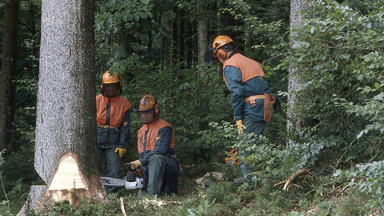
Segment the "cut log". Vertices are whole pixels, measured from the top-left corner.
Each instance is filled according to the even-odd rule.
[[[47,188],[39,198],[35,204],[27,209],[29,210],[33,209],[38,213],[42,213],[47,210],[57,202],[68,201],[72,205],[78,205],[80,198],[88,199],[92,202],[100,202],[105,200],[106,194],[101,182],[99,176],[94,174],[88,175],[83,174],[79,168],[77,158],[75,154],[70,152],[61,157],[57,168]]]

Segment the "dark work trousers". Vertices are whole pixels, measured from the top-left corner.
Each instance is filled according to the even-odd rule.
[[[251,121],[251,119],[246,117],[243,119],[243,123],[246,128],[245,131],[247,133],[253,133],[257,135],[260,135],[263,131],[267,123],[264,121]],[[244,182],[248,183],[252,183],[251,182],[252,177],[247,174],[254,172],[254,170],[247,164],[242,162],[240,165],[241,171],[244,181]],[[239,154],[240,158],[245,158],[251,154],[253,153],[249,151],[239,151]],[[250,144],[253,145],[255,145],[255,143]]]
[[[178,182],[178,176],[180,171],[179,162],[175,158],[171,156],[154,155],[148,160],[148,165],[144,168],[148,178],[147,186],[147,190],[146,190],[149,195],[159,195],[163,193],[167,194],[176,193],[178,192],[177,186]]]
[[[117,178],[121,178],[120,167],[121,169],[121,159],[118,154],[118,153],[115,152],[115,148],[98,148],[98,161],[99,167],[104,176],[109,177]],[[106,191],[109,192],[115,192],[120,188],[118,187],[106,187]]]

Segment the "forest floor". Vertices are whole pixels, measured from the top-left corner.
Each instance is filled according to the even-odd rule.
[[[30,215],[69,216],[76,215],[89,216],[98,215],[102,216],[111,215],[162,215],[166,216],[170,215],[211,216],[225,216],[242,215],[246,216],[259,215],[378,215],[384,215],[384,210],[372,209],[367,204],[367,197],[349,188],[347,184],[332,184],[329,177],[319,177],[315,180],[310,177],[297,180],[289,191],[282,191],[283,185],[276,187],[271,187],[277,182],[273,182],[268,186],[262,186],[256,189],[251,189],[245,185],[237,186],[233,183],[233,179],[239,176],[240,172],[239,168],[227,165],[206,164],[184,168],[184,172],[179,179],[179,191],[178,195],[156,197],[144,196],[138,198],[136,190],[121,189],[118,193],[109,194],[107,203],[90,203],[84,199],[81,205],[74,207],[65,202],[57,204],[43,214],[30,213]],[[208,179],[206,187],[202,187],[196,183],[196,179],[201,178],[207,173],[213,171],[223,173],[223,177],[219,182],[213,178]],[[5,213],[0,213],[0,215],[17,215],[17,212]]]

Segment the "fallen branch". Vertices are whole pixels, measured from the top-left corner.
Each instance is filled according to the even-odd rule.
[[[3,180],[1,173],[0,171],[0,180],[3,192],[7,202],[8,209],[9,213],[11,211],[10,207],[10,203],[8,198],[7,195],[4,185]],[[1,157],[1,152],[0,154],[0,159]]]
[[[124,202],[122,197],[120,197],[120,202],[121,210],[124,216],[127,216],[124,205]]]
[[[276,183],[273,187],[273,188],[282,184],[284,184],[283,190],[285,191],[289,191],[288,190],[292,184],[293,181],[297,178],[307,176],[305,175],[309,174],[313,176],[315,175],[309,170],[307,170],[304,168],[302,169],[301,169],[292,175],[286,180]],[[294,185],[298,187],[300,186],[296,185]]]

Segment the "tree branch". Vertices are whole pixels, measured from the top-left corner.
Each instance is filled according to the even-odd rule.
[[[273,187],[273,188],[282,184],[284,184],[283,190],[286,191],[288,191],[290,187],[293,183],[294,180],[300,177],[304,177],[308,174],[315,176],[310,170],[306,170],[304,167],[303,169],[301,169],[292,175],[286,180],[276,183]],[[299,187],[298,185],[295,186]]]

